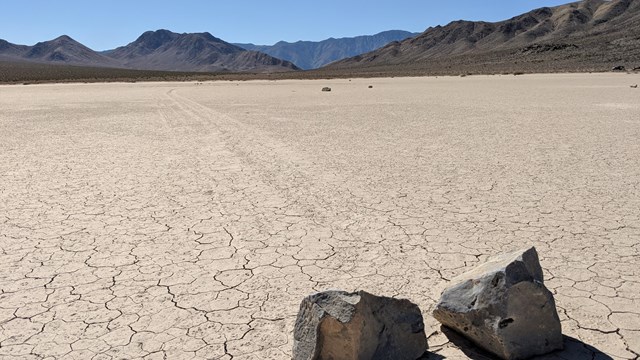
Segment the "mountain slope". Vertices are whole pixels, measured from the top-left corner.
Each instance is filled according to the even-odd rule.
[[[14,44],[10,43],[5,40],[0,39],[0,58],[10,59],[14,59],[22,57],[28,50],[30,48],[27,46]]]
[[[92,50],[71,38],[68,36],[64,35],[52,40],[38,43],[32,46],[16,45],[0,39],[0,58],[4,59],[46,63],[106,67],[117,67],[119,63]]]
[[[291,71],[298,69],[289,62],[274,58],[268,55],[253,51],[249,51],[221,40],[208,33],[179,34],[164,30],[146,32],[133,42],[125,46],[110,51],[102,52],[106,56],[119,61],[126,67],[133,69],[184,71],[205,71],[209,72],[232,71],[246,71],[269,72]]]
[[[444,26],[436,26],[413,38],[390,44],[378,50],[331,64],[327,69],[350,69],[384,67],[444,67],[461,69],[482,68],[509,68],[524,70],[544,71],[600,69],[621,62],[631,63],[637,60],[640,53],[640,0],[586,0],[551,8],[541,8],[504,21],[494,23],[482,22],[456,21]]]
[[[397,30],[392,30],[379,33],[375,35],[336,39],[332,38],[318,42],[304,41],[300,41],[292,43],[282,41],[270,46],[264,45],[242,44],[235,44],[248,50],[260,51],[275,57],[290,61],[303,69],[313,69],[321,67],[334,61],[365,53],[379,48],[391,42],[403,40],[414,36],[418,34]]]

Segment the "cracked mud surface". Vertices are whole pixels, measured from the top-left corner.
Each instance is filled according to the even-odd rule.
[[[602,74],[483,77],[213,83],[91,84],[0,87],[0,359],[290,359],[293,325],[300,301],[311,292],[335,288],[408,298],[422,307],[432,356],[465,360],[472,350],[459,348],[445,337],[430,313],[448,280],[497,253],[535,245],[539,251],[547,285],[555,293],[568,348],[544,359],[602,358],[603,353],[615,359],[639,359],[640,336],[640,92],[628,87],[638,76]],[[330,94],[319,91],[325,85],[334,88]]]

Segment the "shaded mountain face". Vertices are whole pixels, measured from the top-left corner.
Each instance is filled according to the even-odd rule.
[[[179,34],[164,30],[146,32],[133,42],[125,46],[109,51],[103,52],[104,55],[120,62],[127,68],[136,69],[182,71],[205,71],[210,72],[233,71],[277,72],[297,70],[292,63],[275,58],[265,54],[246,50],[237,46],[230,44],[207,33]]]
[[[26,46],[13,44],[1,39],[0,40],[0,57],[7,59],[13,59],[18,58],[24,55],[28,51],[29,47]]]
[[[300,41],[293,43],[281,41],[271,46],[265,45],[243,44],[234,44],[248,50],[259,51],[281,59],[287,60],[295,64],[302,69],[315,69],[335,61],[371,51],[379,48],[391,42],[402,40],[418,35],[419,34],[398,30],[392,30],[369,36],[362,36],[336,39],[332,38],[318,42],[304,41]]]
[[[393,43],[375,51],[333,63],[326,68],[333,69],[353,69],[380,66],[400,66],[427,67],[439,62],[443,66],[494,64],[517,64],[521,67],[536,64],[543,66],[555,66],[554,62],[579,63],[583,65],[628,62],[638,59],[640,52],[640,0],[586,0],[551,8],[541,8],[504,21],[493,23],[484,22],[456,21],[444,26],[436,26],[413,38]]]
[[[10,60],[17,60],[46,63],[47,62],[71,65],[96,66],[101,67],[117,67],[119,63],[96,52],[67,36],[61,36],[53,40],[38,43],[32,46],[15,45],[0,39],[0,57]]]

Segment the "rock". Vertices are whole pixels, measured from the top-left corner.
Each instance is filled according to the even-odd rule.
[[[618,66],[614,66],[612,69],[612,71],[625,71],[625,66],[619,65]]]
[[[640,66],[638,67],[633,68],[633,71],[640,71]]]
[[[374,87],[371,85],[369,85],[368,88],[371,89]]]
[[[553,295],[543,284],[543,273],[534,247],[529,249],[499,256],[476,268],[452,280],[452,285],[445,290],[434,311],[434,317],[444,325],[468,338],[479,346],[503,359],[523,359],[548,353],[563,348],[563,337]]]
[[[632,88],[638,88],[638,85],[636,84],[634,85],[629,86]]]
[[[321,91],[326,92],[330,92],[333,90],[329,87],[325,87],[321,89],[323,90]]]
[[[295,326],[293,356],[293,360],[332,359],[399,359],[415,360],[425,354],[428,348],[424,328],[423,318],[419,307],[409,301],[376,296],[363,291],[352,293],[340,291],[327,291],[308,296],[302,301]]]

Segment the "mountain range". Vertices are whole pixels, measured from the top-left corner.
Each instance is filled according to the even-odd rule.
[[[298,41],[293,43],[281,41],[273,45],[235,44],[248,50],[252,50],[262,52],[278,58],[290,61],[300,68],[306,70],[320,68],[332,62],[372,51],[392,42],[404,40],[420,34],[399,30],[390,30],[373,35],[339,38],[340,39],[331,38],[321,41],[316,42],[310,41]]]
[[[0,40],[0,60],[19,61],[44,62],[59,63],[77,65],[109,67],[118,67],[119,63],[115,60],[102,55],[92,50],[69,37],[64,35],[52,40],[38,43],[32,46],[16,45],[8,42],[4,40]]]
[[[246,50],[217,38],[208,33],[177,34],[166,30],[147,31],[133,42],[125,46],[112,50],[98,53],[67,36],[61,36],[53,40],[39,43],[32,46],[16,45],[0,39],[0,61],[45,63],[69,65],[147,70],[214,72],[278,72],[298,70],[291,62],[281,60],[260,52]]]
[[[260,46],[248,44],[231,44],[206,33],[178,34],[167,30],[147,31],[130,44],[108,51],[96,52],[66,36],[28,46],[12,44],[0,39],[0,63],[12,63],[5,68],[15,68],[15,64],[58,64],[100,68],[139,69],[158,71],[213,72],[287,73],[289,77],[351,76],[355,74],[369,74],[366,76],[386,76],[398,74],[437,74],[580,71],[603,71],[624,65],[631,69],[640,68],[640,0],[585,0],[554,7],[543,7],[500,22],[467,21],[459,20],[443,26],[435,26],[418,35],[402,31],[391,31],[369,36],[328,40],[317,42],[278,43],[272,46]],[[292,75],[295,70],[319,67],[334,59],[338,60],[303,75]],[[342,59],[340,58],[361,52],[365,53]],[[366,52],[381,45],[378,49]]]
[[[281,72],[317,68],[328,63],[373,50],[385,45],[389,42],[408,38],[417,34],[397,30],[384,32],[370,36],[361,36],[352,38],[330,39],[318,42],[301,41],[294,43],[280,42],[272,46],[263,46],[248,44],[232,44],[215,37],[209,33],[188,33],[180,34],[161,29],[156,31],[147,31],[132,42],[116,49],[99,52],[94,51],[65,35],[50,41],[41,42],[32,46],[18,45],[0,39],[0,61],[49,63],[53,64],[147,70],[203,72]]]
[[[271,72],[298,70],[296,66],[287,61],[281,60],[257,51],[246,50],[217,38],[208,33],[177,34],[166,30],[146,31],[136,40],[128,45],[104,52],[105,56],[115,60],[128,69],[185,71],[216,72],[236,71],[243,72],[257,70]]]
[[[526,70],[530,67],[543,71],[547,66],[551,70],[576,70],[602,69],[602,66],[628,62],[640,62],[640,0],[585,0],[555,7],[543,7],[507,20],[493,23],[487,22],[455,21],[445,26],[436,26],[413,38],[391,43],[377,50],[333,63],[327,69],[361,69],[412,67],[464,68],[474,65],[477,69],[508,66],[517,70]]]

